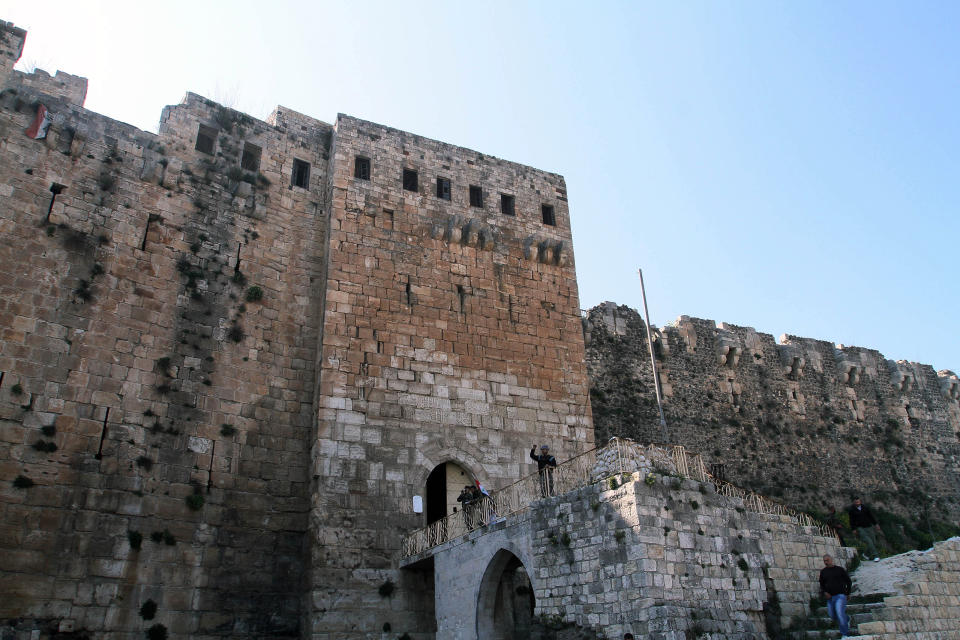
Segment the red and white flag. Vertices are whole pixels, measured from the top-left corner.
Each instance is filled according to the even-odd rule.
[[[48,128],[51,122],[47,108],[43,104],[39,104],[36,115],[31,125],[26,131],[26,135],[33,139],[42,139],[46,137]]]
[[[480,480],[475,480],[476,485],[482,494],[488,497],[491,495],[488,492],[479,481]]]

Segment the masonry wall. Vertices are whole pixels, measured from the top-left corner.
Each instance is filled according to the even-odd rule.
[[[927,517],[956,522],[960,511],[960,385],[955,374],[916,363],[889,360],[876,351],[857,347],[839,347],[823,341],[784,335],[779,341],[751,329],[682,316],[675,324],[654,330],[654,347],[661,370],[668,431],[665,437],[659,426],[644,324],[637,311],[608,302],[591,310],[584,324],[592,404],[598,442],[616,434],[646,441],[676,441],[700,453],[729,481],[804,508],[822,510],[830,503],[840,509],[858,492],[868,502],[914,519]]]
[[[159,137],[81,109],[72,95],[48,94],[45,82],[11,81],[0,94],[0,522],[0,629],[25,637],[72,631],[76,637],[140,638],[151,624],[165,624],[172,637],[291,637],[302,632],[309,501],[309,474],[325,242],[325,173],[332,127],[279,109],[269,125],[189,93],[182,104],[164,109]],[[47,139],[33,141],[24,135],[39,102],[48,107],[53,120]],[[294,157],[312,164],[310,188],[292,187],[290,173]],[[247,171],[239,166],[245,142],[262,148],[259,170]],[[211,154],[195,149],[200,124],[216,131]],[[146,621],[137,613],[148,599],[159,605],[155,619]]]
[[[561,459],[593,445],[565,186],[562,177],[342,115],[336,123],[331,180],[330,250],[320,369],[318,440],[314,452],[316,486],[312,523],[318,542],[313,554],[312,606],[315,638],[378,637],[383,621],[375,593],[387,578],[404,587],[391,562],[404,533],[424,525],[423,514],[412,513],[412,496],[423,495],[427,475],[438,464],[453,460],[489,488],[503,486],[530,472],[529,447],[547,442]],[[394,628],[431,632],[434,626],[432,604],[403,587],[394,597],[410,615],[394,620]],[[500,211],[501,192],[515,197],[515,216]],[[370,180],[356,177],[357,157],[370,161]],[[469,185],[483,188],[483,206],[470,206]],[[403,169],[417,171],[415,190],[403,189]],[[437,196],[437,178],[450,180],[450,201]],[[544,224],[541,206],[553,206],[556,225]]]
[[[710,485],[660,475],[650,486],[637,473],[617,489],[603,482],[534,509],[532,520],[537,612],[548,617],[556,616],[603,632],[615,639],[628,631],[645,638],[682,638],[688,633],[718,633],[729,639],[764,637],[808,613],[809,599],[818,592],[818,576],[824,552],[845,560],[849,555],[834,538],[821,536],[814,527],[799,527],[790,517],[762,514],[744,509],[740,500],[718,496]]]
[[[934,544],[932,549],[915,558],[915,570],[907,574],[908,580],[895,585],[899,593],[884,599],[884,608],[874,613],[875,621],[862,623],[857,630],[863,637],[872,640],[960,638],[960,537]]]
[[[745,509],[741,500],[717,495],[711,486],[656,473],[653,484],[645,483],[645,472],[619,477],[615,489],[608,479],[558,497],[535,502],[529,509],[447,543],[434,551],[437,640],[475,640],[501,603],[495,601],[497,571],[503,569],[502,556],[513,556],[521,562],[532,584],[537,620],[554,628],[571,627],[583,637],[621,638],[625,632],[651,639],[685,638],[708,633],[730,639],[780,636],[781,630],[808,614],[810,598],[818,595],[818,578],[825,552],[845,563],[852,553],[813,527],[802,527],[789,517],[763,514]]]

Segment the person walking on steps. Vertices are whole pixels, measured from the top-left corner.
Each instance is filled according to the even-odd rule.
[[[842,525],[837,514],[835,507],[830,506],[826,520],[826,524],[832,529],[837,536],[841,546],[847,546],[842,534]]]
[[[838,625],[842,637],[848,637],[850,619],[846,612],[846,605],[852,586],[852,582],[849,575],[843,567],[834,565],[832,557],[828,554],[823,556],[824,567],[819,573],[819,582],[821,590],[828,599],[827,606],[829,615]]]
[[[531,449],[530,454],[530,458],[537,462],[539,477],[540,497],[547,497],[553,495],[553,470],[558,466],[555,457],[549,454],[549,446],[545,444],[540,446],[540,454],[536,455],[536,444]]]
[[[878,532],[881,530],[877,521],[869,507],[862,503],[860,498],[856,497],[848,511],[851,528],[855,536],[861,539],[866,544],[866,559],[872,557],[873,561],[879,561],[879,555],[876,546],[875,531]]]

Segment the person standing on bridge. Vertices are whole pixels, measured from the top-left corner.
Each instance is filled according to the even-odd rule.
[[[540,446],[540,454],[536,455],[536,444],[531,449],[530,454],[530,458],[537,462],[538,468],[540,493],[541,497],[553,496],[553,470],[558,466],[555,457],[550,454],[548,445],[544,444]]]

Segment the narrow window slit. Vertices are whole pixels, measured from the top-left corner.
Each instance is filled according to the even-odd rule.
[[[462,285],[457,285],[457,292],[459,303],[459,313],[465,313],[465,308],[466,294]]]
[[[208,470],[208,475],[207,488],[208,494],[212,485],[212,472],[215,458],[216,440],[213,440],[211,452],[210,462]]]
[[[55,182],[50,185],[50,190],[52,194],[47,213],[45,217],[44,222],[45,223],[49,222],[49,219],[56,200],[57,195],[63,192],[66,188],[65,186]]]
[[[405,287],[406,303],[408,306],[412,306],[412,295],[410,281],[408,277],[405,283]]]
[[[140,249],[145,252],[146,248],[147,240],[149,234],[152,223],[160,220],[162,218],[157,214],[149,214],[148,217]]]
[[[102,453],[104,442],[106,436],[107,430],[107,426],[110,410],[107,406],[103,421],[101,435],[99,445],[98,452],[95,457],[99,460],[102,459]]]

